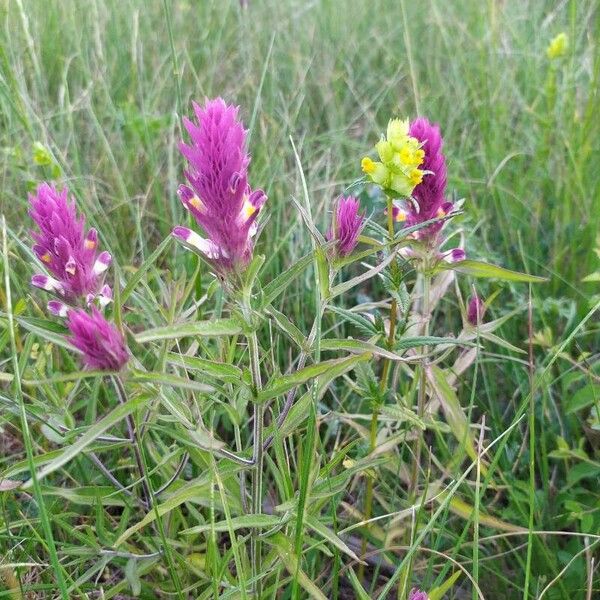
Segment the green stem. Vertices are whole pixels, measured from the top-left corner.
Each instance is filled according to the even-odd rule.
[[[163,546],[163,550],[171,579],[175,587],[178,598],[183,599],[182,588],[178,573],[171,552],[170,546],[167,541],[160,515],[158,511],[154,495],[147,472],[148,472],[142,448],[142,444],[138,432],[131,414],[126,417],[126,423],[140,477],[142,481],[144,498],[147,508],[154,510],[158,532],[160,538]],[[112,377],[120,404],[125,404],[127,401],[127,394],[123,382],[119,376]]]
[[[372,410],[369,439],[369,454],[372,454],[376,448],[379,411],[379,406],[374,404]],[[390,321],[387,342],[387,346],[390,351],[393,348],[395,335],[397,314],[398,307],[396,299],[392,299],[390,310]],[[368,476],[365,498],[364,520],[368,521],[372,515],[373,491],[373,479]],[[381,397],[385,396],[391,363],[390,359],[385,359],[383,365],[379,388]],[[393,202],[392,198],[387,197],[387,220],[389,241],[393,241],[394,237]],[[361,553],[364,557],[367,551],[368,537],[365,533],[363,537],[361,547]],[[359,580],[363,580],[365,565],[361,563],[358,574]],[[394,261],[391,266],[394,281],[397,273],[397,263]]]
[[[139,440],[139,436],[131,414],[128,414],[125,419],[128,432],[129,439],[133,449],[135,459],[142,483],[143,499],[146,509],[151,508],[151,495],[143,464]],[[124,405],[127,401],[127,395],[123,383],[119,377],[113,377],[113,382],[117,391],[117,395],[120,403]]]
[[[299,599],[298,575],[301,564],[303,537],[303,527],[306,504],[309,490],[311,467],[313,463],[315,439],[317,431],[317,422],[318,378],[314,379],[312,386],[312,401],[310,405],[310,412],[305,440],[302,446],[302,464],[300,476],[300,484],[295,535],[295,552],[297,559],[297,568],[293,583],[292,596],[294,600]],[[324,306],[317,284],[315,293],[317,308],[316,325],[315,332],[314,363],[318,364],[320,357],[321,323],[323,315]]]
[[[264,456],[263,443],[264,417],[264,404],[255,401],[253,419],[253,451],[254,473],[252,485],[252,498],[251,509],[253,514],[262,514],[262,490],[263,460]],[[251,536],[251,548],[253,581],[252,588],[256,597],[260,598],[262,591],[259,579],[261,572],[261,543],[259,529],[253,528]],[[249,359],[254,392],[257,396],[262,388],[260,369],[258,343],[256,332],[252,331],[247,337],[249,353]]]
[[[423,357],[420,372],[420,377],[417,413],[419,418],[423,419],[426,401],[427,371],[426,370],[427,364],[428,346],[423,346],[421,352]],[[426,271],[423,275],[422,317],[423,321],[422,334],[426,338],[429,334],[430,307],[429,302],[431,277]],[[422,437],[419,431],[415,442],[414,459],[409,489],[409,496],[411,504],[415,500],[418,481],[418,474],[420,462],[422,442]]]
[[[422,438],[422,434],[419,430],[415,441],[413,461],[409,486],[409,502],[411,506],[415,504],[417,492],[419,468],[421,459]],[[418,402],[417,413],[419,418],[422,419],[424,414],[426,401],[427,371],[426,372],[427,364],[428,346],[421,347],[422,360],[420,371],[420,377],[418,393]],[[423,320],[422,335],[426,338],[429,334],[430,308],[430,290],[431,278],[425,269],[423,275],[423,287],[421,311]],[[412,570],[412,557],[406,562],[406,567],[403,571],[398,591],[398,597],[403,598],[407,597],[409,586],[410,574]],[[418,511],[416,518],[418,521]],[[415,527],[419,526],[415,523]]]
[[[530,383],[529,406],[529,497],[528,540],[526,560],[525,581],[523,592],[523,598],[525,600],[529,597],[530,577],[532,558],[534,540],[533,535],[536,485],[535,484],[535,374],[535,370],[533,348],[533,321],[531,291],[531,284],[529,290],[528,315],[529,351],[528,355],[529,361],[529,375]]]

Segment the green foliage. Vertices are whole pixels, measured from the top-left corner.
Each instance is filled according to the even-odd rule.
[[[600,389],[597,232],[600,207],[599,9],[593,0],[552,5],[542,2],[346,2],[255,1],[139,2],[18,1],[3,5],[0,39],[0,210],[7,222],[0,292],[0,597],[225,598],[252,597],[251,538],[259,533],[263,549],[259,577],[264,598],[402,598],[401,583],[429,590],[430,598],[559,598],[582,600],[599,594],[597,556],[600,526]],[[251,184],[268,192],[267,215],[246,286],[251,292],[245,315],[199,260],[171,243],[170,229],[185,218],[175,193],[183,171],[176,144],[183,134],[180,117],[205,96],[221,95],[239,105],[250,130]],[[124,382],[128,397],[122,404],[108,378],[80,369],[60,323],[46,318],[43,297],[28,285],[36,260],[28,244],[27,193],[42,179],[68,183],[81,210],[114,256],[115,319],[123,324],[135,360]],[[449,166],[449,190],[466,201],[449,229],[463,238],[469,261],[443,266],[432,286],[432,312],[427,335],[422,330],[420,273],[399,257],[406,231],[385,243],[384,200],[360,183],[360,159],[392,116],[426,115],[441,124]],[[333,260],[325,238],[332,198],[343,192],[357,194],[371,219],[354,256]],[[266,411],[263,515],[249,512],[253,407],[258,399]],[[465,326],[461,317],[473,286],[483,298],[497,297],[479,328]],[[257,332],[262,391],[252,378],[247,336]],[[570,40],[561,57],[548,60],[547,47],[563,30]],[[125,426],[129,416],[140,438],[142,474]],[[432,367],[426,378],[426,412],[418,413],[424,354]],[[363,524],[366,482],[374,485],[373,520]],[[399,306],[396,340],[387,344],[391,300]],[[376,452],[369,453],[369,417],[377,408]],[[533,364],[529,361],[528,282],[531,289]],[[379,384],[385,361],[391,364],[387,389]],[[278,422],[290,394],[294,398],[287,418]],[[417,486],[411,491],[411,470],[416,463]],[[423,441],[415,464],[415,440]]]

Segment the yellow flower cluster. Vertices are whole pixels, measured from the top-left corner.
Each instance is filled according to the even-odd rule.
[[[546,51],[548,58],[552,60],[564,56],[567,52],[569,46],[569,42],[568,37],[566,33],[562,32],[552,39]]]
[[[379,185],[384,189],[394,193],[401,197],[406,197],[410,196],[414,188],[422,181],[424,173],[419,167],[422,163],[425,155],[417,139],[409,135],[409,120],[393,119],[388,122],[387,137],[380,140],[375,147],[377,151],[380,161],[374,161],[368,157],[363,158],[361,164],[363,172],[369,177],[371,181]]]

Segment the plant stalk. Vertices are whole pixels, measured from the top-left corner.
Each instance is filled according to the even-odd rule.
[[[152,525],[154,532],[160,539],[163,546],[162,552],[164,553],[170,577],[174,585],[177,596],[180,600],[183,600],[183,595],[181,582],[178,575],[170,548],[167,542],[161,518],[157,508],[154,496],[147,473],[147,467],[142,450],[141,440],[134,422],[133,417],[130,413],[126,418],[126,424],[134,452],[136,462],[142,482],[144,501],[148,510],[152,509],[156,517]],[[119,376],[112,376],[112,380],[116,390],[118,399],[121,404],[127,403],[127,394],[123,382]]]
[[[427,359],[429,348],[426,344],[421,350],[422,360],[420,375],[417,412],[419,419],[423,418],[426,403],[427,367]],[[422,334],[425,338],[429,335],[430,307],[430,297],[431,277],[426,270],[423,274],[422,317],[423,321]],[[418,481],[418,475],[421,455],[422,443],[422,435],[419,431],[415,442],[414,459],[409,488],[409,494],[410,502],[414,503]]]
[[[143,496],[143,501],[146,509],[151,508],[151,495],[145,473],[144,465],[141,454],[140,443],[139,437],[131,414],[128,414],[125,419],[128,432],[128,436],[131,443],[142,484]],[[119,377],[112,377],[120,404],[127,403],[127,395],[123,383]]]
[[[373,453],[376,447],[377,441],[378,420],[379,414],[379,407],[374,403],[372,410],[369,439],[369,454]],[[387,342],[387,346],[390,351],[393,348],[395,336],[397,313],[398,308],[396,299],[392,298],[390,310],[390,321]],[[365,498],[364,520],[368,521],[372,515],[373,491],[373,479],[368,476]],[[384,359],[379,388],[381,397],[385,396],[391,365],[391,361],[388,359]],[[388,235],[391,242],[394,238],[393,201],[389,196],[387,199],[387,215]],[[368,536],[365,533],[362,540],[361,549],[362,557],[367,553]],[[391,266],[392,273],[394,280],[399,265],[394,261]],[[360,581],[364,579],[364,563],[361,563],[358,576]]]
[[[253,452],[254,474],[252,485],[251,510],[253,514],[262,514],[262,482],[264,453],[263,444],[264,416],[264,404],[255,401],[253,419]],[[261,583],[258,579],[261,572],[261,548],[260,533],[258,529],[254,528],[251,535],[251,549],[253,582],[252,589],[258,599],[261,595]],[[255,396],[259,393],[262,388],[260,369],[258,343],[256,332],[252,331],[247,337],[249,353],[249,359],[253,385]]]

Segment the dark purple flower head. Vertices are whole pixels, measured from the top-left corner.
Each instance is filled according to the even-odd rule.
[[[419,168],[425,172],[422,181],[414,189],[412,193],[414,203],[406,203],[401,206],[395,205],[393,215],[395,220],[404,222],[406,226],[413,226],[432,219],[443,217],[451,212],[453,204],[445,199],[447,178],[447,173],[445,157],[443,153],[443,142],[439,125],[430,123],[425,117],[419,117],[409,125],[409,135],[415,138],[421,143],[425,158]],[[442,227],[442,222],[431,225],[416,232],[415,236],[420,239],[434,239]]]
[[[82,359],[86,368],[98,370],[117,371],[122,369],[129,360],[129,353],[122,334],[112,323],[108,322],[102,314],[96,307],[92,306],[90,314],[81,309],[72,309],[67,312],[67,326],[71,333],[68,341],[82,353]]]
[[[252,237],[256,232],[256,219],[267,197],[262,190],[252,191],[248,183],[248,168],[250,157],[246,150],[246,132],[238,117],[238,107],[228,105],[220,98],[206,102],[203,108],[193,103],[197,123],[185,118],[184,123],[191,140],[190,144],[180,143],[180,151],[188,161],[189,167],[185,174],[189,184],[179,186],[178,194],[183,204],[210,238],[206,241],[189,229],[176,227],[172,234],[191,247],[203,253],[222,272],[245,266],[251,258],[253,247]]]
[[[88,297],[95,298],[102,287],[103,274],[111,263],[111,255],[107,252],[97,253],[98,235],[94,228],[85,233],[85,218],[77,214],[74,201],[68,199],[68,191],[66,187],[60,193],[53,185],[44,182],[38,186],[36,193],[29,196],[30,204],[29,214],[39,229],[31,232],[35,243],[33,249],[36,255],[45,265],[52,276],[41,274],[33,275],[32,284],[55,294],[69,302],[74,302],[82,298],[89,301]]]
[[[416,588],[413,588],[410,592],[409,596],[409,600],[428,600],[428,596],[427,593],[420,590]]]
[[[467,309],[467,320],[471,325],[475,326],[482,322],[484,314],[486,309],[485,304],[475,292],[471,297],[468,304]]]
[[[341,256],[347,256],[352,252],[358,243],[358,239],[363,227],[364,215],[359,213],[360,205],[359,200],[351,196],[346,197],[342,196],[338,199],[333,221],[332,228],[327,232],[327,240],[336,239],[336,251]]]

